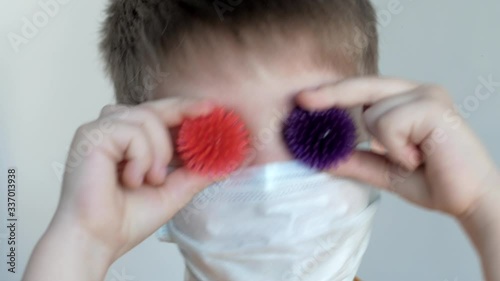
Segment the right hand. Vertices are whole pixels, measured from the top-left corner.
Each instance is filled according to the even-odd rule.
[[[123,106],[105,106],[98,119],[80,127],[77,131],[72,144],[64,176],[61,199],[54,220],[65,228],[75,228],[106,248],[106,252],[110,254],[110,259],[114,260],[144,240],[163,224],[169,220],[199,192],[205,187],[212,183],[212,179],[201,177],[181,167],[167,175],[167,167],[172,160],[174,152],[173,143],[168,129],[179,126],[184,118],[201,116],[210,113],[214,106],[211,102],[193,99],[168,98],[131,107]],[[81,156],[80,162],[74,163],[74,153]]]

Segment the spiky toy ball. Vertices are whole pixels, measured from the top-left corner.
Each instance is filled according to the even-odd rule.
[[[188,169],[204,175],[220,178],[229,174],[239,168],[245,159],[249,146],[249,134],[241,118],[233,112],[218,107],[209,115],[197,118],[184,120],[181,126],[177,142],[177,149],[182,160]]]
[[[310,112],[300,108],[296,107],[285,122],[283,131],[284,139],[287,144],[290,151],[295,158],[313,168],[320,169],[325,169],[333,167],[350,155],[355,147],[356,135],[356,128],[352,119],[346,110],[335,108],[319,112]]]

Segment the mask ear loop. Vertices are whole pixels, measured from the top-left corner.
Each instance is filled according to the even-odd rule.
[[[371,151],[373,148],[373,144],[374,144],[372,140],[373,140],[371,136],[370,139],[371,140],[364,141],[357,144],[356,149],[357,150],[367,151]]]
[[[173,243],[173,240],[170,234],[169,227],[169,225],[167,225],[171,222],[167,222],[167,223],[161,226],[155,233],[156,238],[160,241],[163,242]]]
[[[385,149],[369,132],[364,122],[364,120],[363,116],[367,110],[368,110],[373,106],[370,104],[365,104],[367,105],[363,105],[361,112],[361,118],[360,122],[364,127],[363,137],[361,142],[360,142],[356,148],[357,150],[368,151],[374,152],[380,154],[385,154],[386,150]]]
[[[367,105],[363,106],[358,106],[349,110],[352,118],[356,125],[356,133],[357,135],[356,144],[360,146],[359,149],[356,145],[355,149],[356,148],[359,150],[368,150],[370,149],[365,149],[363,148],[367,145],[364,143],[373,141],[372,137],[368,130],[364,124],[363,119],[363,114],[365,110],[369,108],[369,107],[370,106]]]
[[[368,131],[365,126],[362,140],[356,147],[357,150],[367,151],[371,151],[374,149],[375,141],[373,137]],[[371,104],[367,104],[362,107],[360,116],[361,118],[360,122],[364,125],[362,120],[362,116],[371,106]]]

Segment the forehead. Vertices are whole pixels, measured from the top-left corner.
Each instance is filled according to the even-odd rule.
[[[219,38],[205,45],[192,41],[185,41],[177,54],[165,61],[167,73],[156,93],[155,99],[175,96],[184,97],[198,97],[211,99],[222,105],[235,110],[257,128],[268,121],[259,121],[254,118],[268,119],[270,111],[287,112],[294,106],[294,96],[304,90],[317,88],[323,85],[336,82],[348,76],[341,71],[342,66],[320,67],[325,65],[317,61],[316,51],[309,38],[297,36],[294,40],[280,40],[272,39],[265,42],[254,42],[243,46],[237,42],[223,38]],[[352,112],[356,122],[360,124],[360,108],[352,108]],[[364,137],[364,132],[360,132],[360,136]]]
[[[254,40],[238,41],[231,37],[217,36],[202,38],[192,38],[183,40],[176,53],[169,56],[164,63],[168,74],[164,80],[158,95],[162,96],[185,95],[221,98],[227,95],[236,96],[240,94],[255,94],[259,93],[274,94],[297,92],[306,88],[316,87],[322,84],[336,81],[343,77],[340,72],[336,70],[334,65],[327,67],[317,61],[317,50],[307,36],[298,34],[292,38],[285,38],[276,36],[265,40]]]

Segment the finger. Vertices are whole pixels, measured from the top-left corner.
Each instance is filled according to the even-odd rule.
[[[338,176],[353,178],[368,184],[384,189],[388,189],[390,185],[385,174],[392,168],[392,162],[386,157],[367,151],[360,151],[356,150],[349,158],[349,159],[336,167],[330,170],[331,173]]]
[[[297,100],[300,105],[307,109],[314,110],[324,110],[335,106],[340,107],[351,107],[372,104],[382,99],[400,94],[409,91],[418,87],[417,83],[409,81],[391,78],[368,77],[370,78],[356,78],[344,80],[337,83],[325,86],[315,90],[303,92],[298,95]]]
[[[184,168],[179,168],[168,175],[167,180],[163,186],[158,189],[158,193],[164,203],[170,205],[170,210],[166,210],[164,215],[169,216],[174,214],[184,207],[194,196],[216,180],[209,177],[199,175]]]
[[[138,107],[145,107],[155,112],[168,128],[180,125],[185,118],[193,118],[209,114],[214,109],[215,105],[211,102],[203,99],[191,98],[167,98],[142,104]]]
[[[403,167],[391,162],[388,158],[369,151],[355,151],[347,161],[337,167],[330,170],[333,175],[354,179],[379,188],[386,191],[394,193],[411,202],[424,206],[428,206],[430,201],[430,195],[428,191],[423,171],[422,169],[417,170],[412,172],[408,171]]]
[[[433,140],[440,131],[444,131],[446,127],[444,123],[443,115],[451,106],[437,101],[434,97],[423,95],[419,95],[415,91],[405,94],[409,96],[420,96],[416,99],[406,99],[407,102],[393,107],[394,103],[386,100],[392,104],[387,106],[382,101],[376,104],[365,112],[363,116],[367,128],[386,149],[392,160],[403,165],[408,169],[412,170],[421,164],[427,156],[425,149],[427,142]]]
[[[158,185],[164,182],[166,174],[166,168],[173,154],[172,142],[168,131],[157,115],[152,111],[146,108],[133,107],[125,116],[118,112],[118,117],[124,121],[140,126],[145,130],[146,136],[151,144],[153,159],[153,163],[151,168],[146,175],[146,182],[152,185]],[[110,118],[114,118],[115,114],[107,116]]]
[[[390,111],[395,108],[400,107],[406,104],[408,104],[420,98],[422,96],[413,91],[409,91],[396,96],[385,98],[379,101],[364,109],[362,114],[365,125],[369,127],[374,124],[370,123],[365,122],[371,122],[377,120],[377,117],[382,115],[385,113]]]
[[[122,174],[118,175],[121,180],[124,187],[131,188],[136,188],[142,185],[146,173],[150,170],[152,163],[152,145],[146,135],[144,129],[140,126],[123,122],[113,122],[112,127],[104,134],[103,141],[95,147],[106,154],[117,168],[119,163],[125,162]]]
[[[410,170],[416,169],[420,164],[418,149],[418,145],[410,141],[412,135],[414,130],[419,124],[423,117],[421,112],[425,112],[425,108],[421,108],[421,106],[414,106],[414,101],[420,97],[412,92],[391,98],[387,98],[375,104],[363,113],[363,119],[368,131],[382,144],[391,160],[404,166]]]
[[[129,130],[134,127],[137,128],[135,135],[131,138],[125,151],[125,159],[128,159],[127,163],[125,166],[122,176],[122,181],[126,187],[137,188],[141,186],[145,182],[145,178],[152,165],[153,160],[152,145],[143,128],[139,126],[130,126]],[[124,128],[128,125],[123,124]]]

